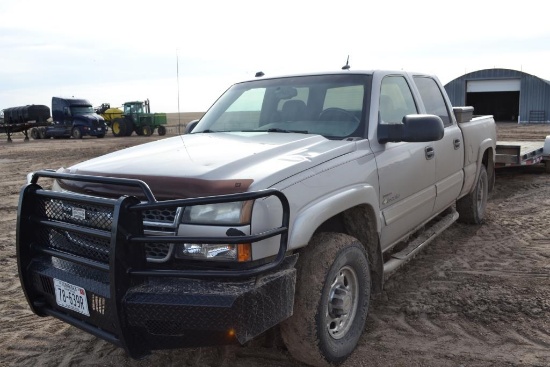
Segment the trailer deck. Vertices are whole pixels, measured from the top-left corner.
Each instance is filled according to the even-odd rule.
[[[531,165],[542,163],[550,162],[550,136],[547,136],[544,141],[498,141],[496,147],[496,159],[495,166],[496,168]]]

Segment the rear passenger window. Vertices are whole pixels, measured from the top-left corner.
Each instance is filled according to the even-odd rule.
[[[439,116],[442,120],[445,126],[450,126],[452,123],[442,92],[434,79],[427,77],[416,76],[414,80],[419,91],[425,107],[427,112],[425,113]]]
[[[403,76],[387,76],[382,80],[379,105],[380,121],[381,124],[401,124],[404,116],[410,114],[418,114],[417,110],[410,87]]]

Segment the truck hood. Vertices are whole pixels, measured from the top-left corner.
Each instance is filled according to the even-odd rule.
[[[105,121],[103,117],[95,113],[90,113],[86,114],[82,114],[74,115],[73,118],[75,119],[79,119],[84,121],[88,121],[92,123],[97,122],[103,122]]]
[[[283,180],[322,163],[355,150],[355,143],[351,141],[339,141],[329,140],[319,135],[284,133],[244,132],[240,133],[201,133],[178,136],[129,148],[86,161],[59,171],[77,174],[141,179],[147,183],[158,199],[172,199],[242,192],[272,187]],[[141,195],[129,188],[124,188],[108,185],[100,185],[65,180],[60,182],[62,188],[73,191],[117,197],[123,194]]]

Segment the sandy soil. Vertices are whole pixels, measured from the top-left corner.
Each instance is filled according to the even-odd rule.
[[[364,335],[357,349],[344,366],[420,366],[433,367],[458,366],[481,367],[512,366],[550,366],[550,177],[540,166],[523,169],[509,169],[498,172],[495,190],[488,204],[488,212],[484,225],[472,226],[456,223],[411,262],[397,272],[386,284],[384,292],[373,300]],[[128,358],[122,350],[55,319],[38,317],[30,311],[21,289],[18,277],[15,250],[15,224],[19,191],[28,171],[69,165],[108,152],[162,138],[158,136],[96,139],[92,138],[25,142],[18,136],[10,145],[0,136],[0,366],[266,366],[300,366],[270,333],[244,346],[163,351],[155,352],[145,360],[137,361]],[[499,140],[530,139],[542,141],[550,132],[550,125],[519,126],[514,124],[498,124]],[[178,132],[170,128],[168,137]]]

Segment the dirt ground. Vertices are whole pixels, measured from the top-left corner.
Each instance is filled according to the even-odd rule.
[[[506,169],[497,173],[495,190],[489,201],[485,223],[475,226],[456,223],[386,283],[384,292],[373,300],[364,334],[355,352],[343,366],[414,366],[436,367],[457,366],[480,367],[521,366],[550,366],[550,176],[540,167],[529,167],[522,169]],[[110,135],[103,139],[92,138],[25,142],[19,136],[10,144],[0,134],[0,366],[300,366],[279,343],[267,343],[268,338],[260,338],[244,346],[160,351],[141,361],[132,360],[121,350],[76,328],[51,318],[40,318],[30,311],[19,283],[15,250],[15,226],[19,192],[29,171],[47,168],[56,168],[138,144],[163,138],[158,136],[115,138]],[[550,125],[534,125],[498,124],[499,140],[543,140],[550,132]],[[177,134],[177,129],[170,129],[166,137]]]

